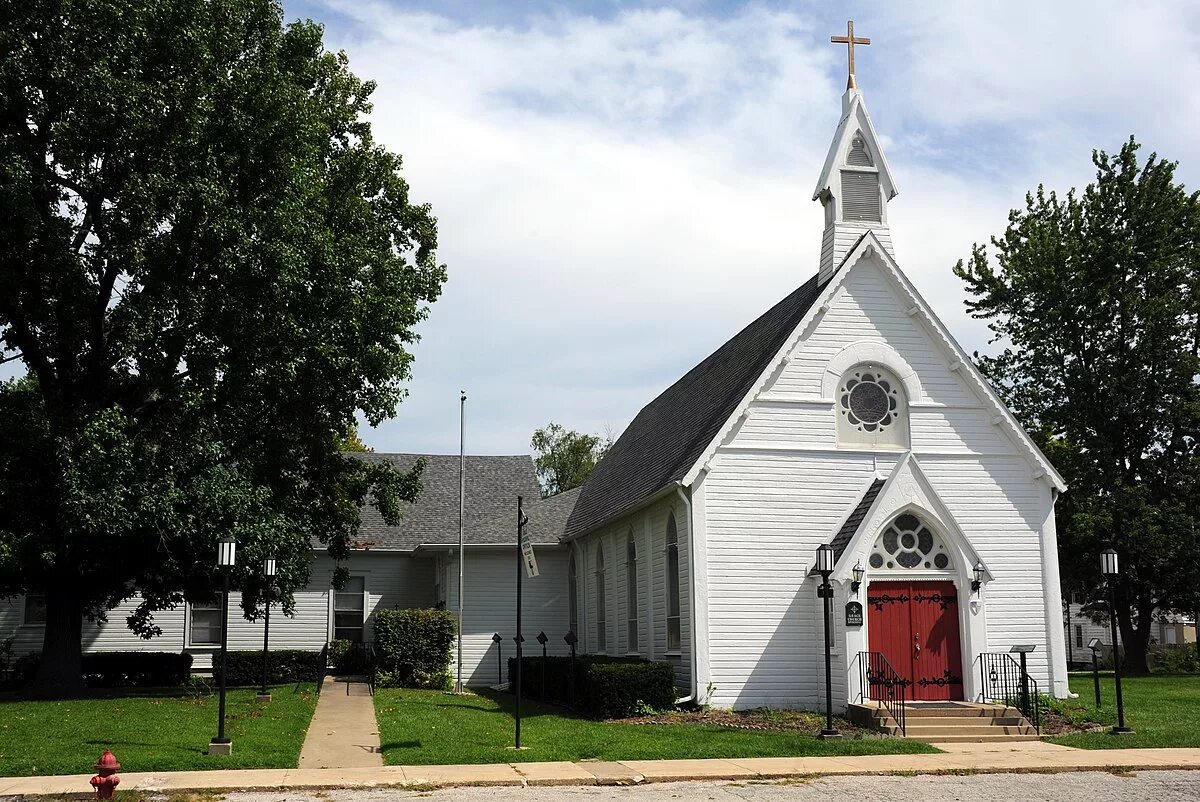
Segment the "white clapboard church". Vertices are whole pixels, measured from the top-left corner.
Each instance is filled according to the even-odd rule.
[[[641,410],[583,488],[567,525],[572,618],[588,650],[675,660],[687,694],[719,706],[820,706],[824,698],[822,607],[814,570],[818,545],[833,546],[833,687],[838,704],[858,700],[862,661],[880,654],[907,683],[909,700],[981,699],[1013,646],[1028,647],[1029,673],[1044,693],[1068,694],[1054,512],[1063,481],[904,274],[893,252],[886,207],[898,190],[853,71],[836,131],[813,195],[826,214],[817,274],[755,320]]]
[[[468,685],[491,685],[501,679],[500,661],[514,652],[515,495],[526,495],[541,576],[525,580],[525,639],[546,632],[551,653],[565,653],[564,635],[574,631],[583,652],[640,656],[674,663],[680,697],[724,707],[820,707],[825,694],[820,578],[814,571],[818,546],[833,548],[832,687],[837,707],[861,699],[863,661],[885,661],[913,700],[986,699],[996,666],[1016,646],[1026,647],[1029,672],[1041,691],[1064,697],[1068,691],[1054,509],[1064,483],[910,282],[893,253],[886,208],[898,190],[852,70],[840,120],[813,195],[826,213],[820,260],[814,276],[739,332],[641,410],[582,488],[541,501],[529,457],[468,457],[462,671]],[[296,615],[271,626],[279,645],[317,649],[330,639],[370,640],[371,615],[382,607],[435,605],[458,611],[458,455],[429,457],[424,493],[395,528],[367,511],[348,586],[336,592],[329,584],[334,565],[318,554],[310,586],[297,594]],[[150,643],[137,640],[124,628],[122,610],[84,631],[89,649],[147,648],[192,651],[206,668],[222,626],[213,607],[185,607],[159,615],[164,634]],[[38,599],[0,603],[0,640],[9,631],[26,651],[40,644]],[[257,648],[261,626],[238,619],[229,623],[234,647]],[[409,466],[416,455],[370,455]]]

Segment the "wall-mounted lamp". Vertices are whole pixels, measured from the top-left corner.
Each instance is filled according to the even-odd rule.
[[[851,586],[851,591],[857,594],[861,586],[865,574],[865,570],[859,560],[852,569],[853,580]]]
[[[980,589],[986,576],[986,570],[981,562],[977,562],[973,569],[974,578],[972,582],[972,591],[977,593]]]

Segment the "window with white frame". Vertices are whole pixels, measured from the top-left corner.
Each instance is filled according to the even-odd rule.
[[[24,602],[23,623],[27,626],[44,626],[46,622],[46,598],[44,594],[29,593],[25,595]]]
[[[597,547],[596,568],[595,574],[596,588],[596,637],[597,651],[602,653],[607,652],[606,607],[606,583],[603,544],[599,543]]]
[[[668,517],[666,537],[667,626],[667,651],[679,651],[681,646],[680,597],[679,599],[680,581],[678,539],[675,517],[672,511]]]
[[[907,403],[902,383],[887,369],[873,364],[861,364],[845,371],[836,390],[835,404],[839,444],[859,446],[863,445],[902,448],[908,445]]]
[[[569,630],[578,636],[578,578],[576,558],[573,550],[569,557],[568,572],[568,600]]]
[[[220,599],[212,602],[202,603],[191,603],[190,608],[189,643],[194,646],[219,646],[221,642],[222,626],[222,609]]]
[[[627,593],[627,652],[635,652],[639,651],[638,590],[637,561],[637,549],[634,534],[631,528],[627,537],[626,579]]]
[[[364,640],[365,614],[365,576],[351,576],[342,589],[335,592],[334,605],[334,640],[343,640],[360,643]]]
[[[1081,625],[1074,625],[1074,634],[1075,646],[1081,648],[1084,646],[1083,639],[1083,630]]]

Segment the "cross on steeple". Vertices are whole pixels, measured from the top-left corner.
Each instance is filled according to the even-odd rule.
[[[870,38],[854,37],[854,22],[851,20],[847,22],[847,36],[831,36],[831,43],[846,44],[848,49],[848,78],[847,89],[852,89],[857,88],[855,72],[855,57],[854,48],[856,44],[865,45],[869,45],[871,42]]]

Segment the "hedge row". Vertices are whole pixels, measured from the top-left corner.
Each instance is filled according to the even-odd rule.
[[[457,627],[456,617],[450,611],[431,609],[390,609],[377,611],[373,625],[376,662],[376,684],[383,687],[410,687],[446,689],[451,681],[448,669],[452,656]]]
[[[617,658],[585,654],[574,661],[574,685],[572,698],[572,662],[570,657],[523,657],[522,688],[525,695],[555,704],[573,707],[595,718],[621,718],[634,715],[647,709],[663,710],[672,708],[675,702],[674,669],[671,663],[650,661],[640,658]],[[508,658],[509,687],[515,687],[516,658]]]
[[[319,682],[323,676],[322,653],[318,651],[294,650],[271,650],[268,664],[268,684],[284,684],[300,682]],[[262,679],[263,654],[261,650],[227,651],[227,686],[251,686],[260,684]],[[213,652],[213,682],[220,682],[220,661],[219,652]]]
[[[99,688],[140,687],[175,687],[184,685],[191,675],[192,655],[184,653],[154,652],[93,652],[82,655],[82,670],[85,686]],[[14,660],[8,684],[13,687],[21,687],[32,680],[40,665],[41,653],[30,653]]]

